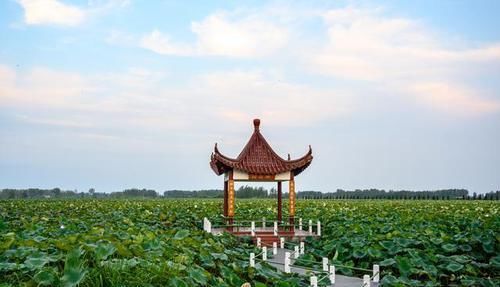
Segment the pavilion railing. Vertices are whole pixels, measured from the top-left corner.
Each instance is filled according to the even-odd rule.
[[[248,232],[250,236],[255,236],[256,233],[265,231],[272,232],[277,236],[280,232],[294,231],[298,230],[301,231],[305,231],[310,235],[314,235],[321,236],[321,222],[318,220],[314,225],[312,220],[308,220],[308,229],[304,230],[303,219],[299,218],[298,222],[291,224],[287,221],[267,221],[265,217],[260,220],[253,220],[231,219],[231,221],[227,220],[228,219],[223,217],[213,222],[208,220],[208,218],[203,218],[203,226],[204,230],[209,232],[213,229],[221,228],[229,231],[241,233]],[[211,230],[207,230],[209,226]]]

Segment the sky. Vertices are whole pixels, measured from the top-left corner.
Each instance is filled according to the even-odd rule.
[[[208,165],[216,141],[221,152],[230,157],[237,156],[253,132],[252,119],[261,118],[261,131],[276,152],[282,156],[301,157],[312,145],[314,161],[296,180],[297,190],[333,191],[340,189],[433,190],[447,188],[465,188],[472,192],[482,193],[500,189],[500,1],[257,1],[7,0],[0,3],[0,188],[57,187],[70,190],[107,192],[136,187],[158,190],[223,188],[223,178],[215,175]]]

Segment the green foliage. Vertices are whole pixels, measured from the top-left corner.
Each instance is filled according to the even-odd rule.
[[[268,266],[259,271],[248,266],[249,253],[255,251],[253,245],[241,242],[231,235],[213,236],[202,231],[200,222],[204,216],[215,217],[220,213],[220,200],[105,200],[87,199],[83,200],[20,200],[0,201],[0,219],[2,226],[0,233],[0,277],[6,286],[108,286],[232,286],[249,282],[260,282],[266,286],[277,286],[282,282],[296,282],[297,278],[276,272],[274,268]]]
[[[384,286],[422,286],[424,283],[429,286],[457,285],[486,286],[491,282],[496,286],[500,286],[500,237],[498,231],[500,227],[500,204],[496,202],[474,201],[385,201],[379,200],[341,201],[308,200],[299,202],[298,216],[317,218],[323,222],[322,240],[310,240],[306,245],[313,246],[317,261],[321,256],[336,257],[335,263],[339,265],[353,264],[358,267],[369,268],[374,264],[380,264]],[[350,271],[338,267],[339,272],[350,275]],[[353,272],[360,277],[363,272]]]
[[[253,246],[230,235],[214,236],[201,231],[201,219],[208,216],[216,227],[221,209],[221,199],[170,200],[86,200],[18,200],[0,201],[0,278],[4,286],[238,286],[247,281],[254,286],[298,286],[308,281],[304,278],[278,272],[268,264],[256,269],[248,266],[249,253],[255,251]],[[312,264],[305,260],[321,261],[321,256],[327,256],[337,264],[339,273],[359,276],[364,273],[339,266],[353,266],[370,269],[373,263],[380,264],[383,286],[428,286],[451,285],[476,286],[499,286],[500,268],[500,204],[492,201],[378,201],[362,200],[352,201],[298,200],[297,205],[297,217],[322,221],[323,229],[321,240],[313,239],[305,243],[308,254],[304,259],[303,265]],[[273,199],[236,200],[237,217],[246,219],[275,218],[277,204]],[[284,219],[288,202],[284,201]]]

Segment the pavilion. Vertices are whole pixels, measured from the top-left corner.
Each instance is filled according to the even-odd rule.
[[[287,159],[283,159],[274,151],[260,132],[260,119],[253,119],[254,131],[248,142],[237,158],[231,158],[222,154],[219,150],[216,143],[211,157],[210,166],[217,175],[224,175],[224,197],[223,214],[230,226],[233,222],[235,211],[235,182],[249,181],[258,182],[277,182],[277,222],[283,222],[282,213],[282,182],[288,181],[289,185],[289,216],[288,221],[293,231],[295,219],[295,206],[296,202],[295,183],[295,177],[307,168],[311,163],[313,159],[311,145],[305,155],[297,159],[290,159],[289,153]]]

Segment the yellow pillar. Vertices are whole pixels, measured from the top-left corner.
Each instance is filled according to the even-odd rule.
[[[292,222],[295,215],[295,198],[296,200],[295,191],[295,185],[293,177],[289,182],[289,215]]]
[[[233,179],[229,179],[228,182],[228,217],[233,217],[234,215],[234,206],[235,196],[234,185],[234,181]]]

